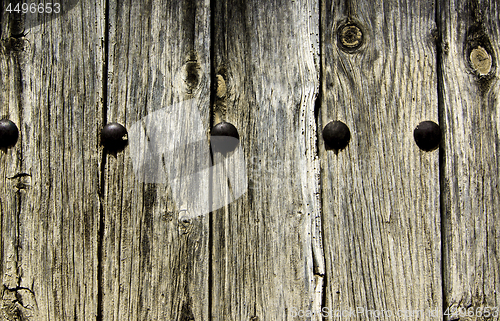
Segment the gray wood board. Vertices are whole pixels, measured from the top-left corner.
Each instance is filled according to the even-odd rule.
[[[500,6],[499,1],[443,1],[441,8],[442,48],[442,85],[443,101],[442,122],[444,135],[443,180],[444,236],[443,234],[444,279],[446,306],[452,312],[457,310],[461,321],[475,318],[464,318],[464,309],[481,320],[497,311],[494,320],[498,318],[500,303],[498,293],[500,289],[500,267],[498,253],[500,236],[498,211],[500,207],[499,186],[499,132],[500,124],[498,68],[498,55],[500,51],[500,23],[498,17]]]
[[[104,191],[103,286],[103,320],[208,320],[208,214],[201,215],[195,204],[208,204],[208,178],[201,180],[197,186],[195,202],[179,196],[182,191],[173,187],[174,172],[196,168],[196,158],[186,156],[187,144],[193,140],[198,140],[208,148],[210,84],[210,28],[209,1],[196,0],[176,1],[125,1],[118,3],[110,1],[109,16],[109,54],[107,110],[107,122],[118,122],[129,128],[129,147],[122,152],[107,155],[104,173],[105,186]],[[197,125],[190,120],[199,120]]]
[[[438,151],[423,152],[415,144],[412,131],[422,120],[438,121],[437,66],[435,39],[436,30],[434,1],[389,1],[326,1],[322,7],[322,97],[318,130],[322,130],[330,121],[340,120],[350,128],[351,140],[346,149],[340,151],[326,150],[323,138],[319,139],[321,166],[323,225],[326,263],[325,314],[330,321],[339,311],[352,319],[364,320],[378,316],[383,320],[403,320],[400,310],[426,313],[418,319],[430,319],[429,313],[441,314],[441,255],[439,169]],[[361,48],[354,48],[359,34],[351,29],[352,24],[358,25],[363,37]]]
[[[214,174],[214,195],[231,195],[234,184],[229,185],[223,171],[234,176],[232,181],[248,178],[248,191],[237,200],[213,213],[213,249],[212,320],[297,320],[297,310],[320,309],[322,282],[324,269],[319,228],[319,170],[316,152],[316,129],[314,109],[319,83],[319,2],[305,1],[223,1],[215,3],[214,20],[214,72],[219,85],[214,102],[214,123],[226,120],[237,127],[240,137],[240,148],[225,156],[215,152],[215,162],[223,162],[225,167]],[[241,152],[244,156],[247,166],[236,165]]]
[[[104,26],[102,22],[104,11],[102,0],[88,4],[81,4],[53,19],[50,15],[28,15],[23,18],[17,15],[1,11],[0,78],[0,103],[1,117],[10,119],[17,124],[20,132],[19,140],[14,147],[0,151],[0,183],[2,302],[0,318],[7,320],[92,320],[97,312],[97,249],[99,213],[99,157],[98,134],[101,122],[103,89],[102,84],[103,46]]]

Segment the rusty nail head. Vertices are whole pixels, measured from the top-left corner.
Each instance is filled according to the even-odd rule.
[[[128,137],[126,128],[122,125],[117,123],[109,123],[102,128],[101,135],[101,144],[107,149],[114,152],[123,150],[128,142]]]
[[[11,147],[15,145],[17,141],[19,136],[19,132],[17,127],[16,124],[11,121],[7,119],[4,119],[0,120],[0,147],[2,148],[6,148]]]
[[[417,125],[414,131],[414,138],[416,143],[419,148],[425,151],[431,151],[435,149],[439,146],[442,136],[441,131],[439,125],[432,121],[423,121]]]
[[[220,122],[212,128],[211,135],[211,144],[213,151],[218,152],[225,154],[234,150],[237,146],[239,142],[239,135],[237,130],[235,126],[228,122]]]
[[[340,121],[332,121],[325,126],[323,130],[323,138],[326,145],[326,149],[330,149],[341,150],[345,148],[348,144],[350,140],[350,131],[347,125]]]

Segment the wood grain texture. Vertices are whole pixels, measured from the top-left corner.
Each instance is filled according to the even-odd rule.
[[[326,263],[325,308],[331,321],[337,311],[354,311],[349,320],[365,320],[373,318],[378,314],[381,320],[402,320],[401,311],[416,311],[409,319],[430,320],[428,312],[433,311],[441,317],[441,268],[439,178],[438,151],[426,152],[419,150],[414,141],[413,130],[422,120],[438,121],[438,109],[436,53],[433,35],[436,27],[434,1],[326,1],[322,9],[322,98],[319,124],[320,130],[332,120],[341,120],[351,129],[351,140],[346,149],[338,152],[326,150],[323,139],[319,138],[320,148],[323,213],[323,225]],[[364,41],[359,49],[348,52],[340,49],[340,43],[351,44],[355,38],[337,39],[344,23],[357,23],[362,32]]]
[[[106,155],[104,199],[103,272],[103,320],[208,320],[208,217],[189,215],[196,209],[176,200],[172,191],[172,173],[152,168],[169,156],[154,148],[129,148],[136,142],[129,136],[129,147],[115,155]],[[197,0],[173,1],[150,0],[141,2],[133,1],[110,2],[109,15],[109,55],[107,111],[107,122],[118,122],[130,129],[135,125],[144,123],[144,130],[150,139],[160,140],[164,146],[174,145],[173,137],[183,143],[194,134],[195,128],[190,127],[174,136],[168,136],[165,128],[161,128],[161,122],[169,120],[169,115],[160,113],[173,106],[177,116],[196,117],[200,118],[199,128],[204,128],[202,137],[208,151],[208,135],[210,116],[210,34],[209,1]],[[142,171],[143,177],[138,176],[132,160],[145,157],[148,150],[157,154],[156,165]],[[199,197],[194,204],[208,204],[208,178],[199,184]],[[185,158],[184,168],[195,167],[196,158]],[[151,120],[150,126],[143,121],[148,115]]]
[[[498,253],[500,234],[498,225],[500,200],[499,189],[499,142],[500,120],[498,56],[500,52],[500,23],[498,17],[500,6],[499,1],[444,1],[441,6],[442,52],[442,86],[443,102],[442,121],[444,136],[443,183],[444,235],[444,290],[446,302],[446,307],[471,309],[500,307],[499,291],[500,287],[500,269]],[[478,68],[471,58],[472,51],[480,47],[487,52],[482,59],[484,68]],[[487,316],[479,310],[478,316]],[[471,320],[475,318],[460,318],[460,320]],[[472,59],[478,58],[472,55]]]
[[[79,5],[53,19],[43,15],[33,15],[23,20],[2,10],[1,17],[0,72],[0,116],[9,118],[18,125],[20,133],[19,142],[12,148],[0,151],[0,188],[2,299],[0,318],[4,320],[93,320],[97,312],[97,234],[99,218],[99,149],[97,135],[102,113],[102,66],[103,62],[102,39],[105,29],[101,22],[104,12],[102,0]]]
[[[0,150],[0,222],[1,320],[322,320],[333,320],[339,310],[345,319],[418,320],[440,319],[447,309],[472,309],[479,317],[453,316],[451,320],[484,320],[489,307],[493,320],[498,319],[500,277],[498,211],[500,207],[499,180],[499,143],[500,127],[498,67],[500,31],[499,0],[383,0],[277,0],[85,1],[70,0],[60,16],[7,14],[3,9],[8,2],[0,0],[0,117],[15,121],[21,133],[16,146]],[[210,127],[223,120],[235,124],[241,142],[235,152],[209,154]],[[421,152],[413,140],[413,129],[423,120],[439,122],[444,136],[439,150]],[[109,122],[119,122],[129,129],[129,146],[117,154],[100,147],[99,131]],[[331,120],[341,120],[350,127],[351,141],[344,151],[327,150],[321,132]],[[362,36],[361,48],[340,48],[354,44]]]
[[[314,104],[318,89],[319,18],[317,1],[229,1],[216,2],[214,16],[214,66],[216,79],[224,78],[226,96],[216,95],[214,111],[215,122],[224,120],[236,125],[240,135],[240,146],[246,160],[246,168],[234,168],[234,155],[224,159],[217,152],[214,156],[216,162],[225,162],[226,171],[238,177],[246,169],[248,180],[248,191],[240,198],[213,214],[212,310],[211,315],[214,320],[298,320],[297,311],[318,310],[321,306],[321,285],[324,269],[319,228],[319,169],[316,156],[316,128],[314,116]],[[214,173],[214,187],[216,195],[231,192],[226,180]]]

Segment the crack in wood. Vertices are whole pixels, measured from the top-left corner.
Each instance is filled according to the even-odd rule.
[[[24,320],[22,321],[33,320],[37,315],[37,308],[38,310],[35,294],[31,289],[23,287],[18,286],[18,287],[11,289],[4,287],[2,295],[2,305],[0,308],[1,313],[4,320]]]

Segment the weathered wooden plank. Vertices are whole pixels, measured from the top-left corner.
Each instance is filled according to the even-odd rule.
[[[104,32],[102,21],[104,10],[103,1],[79,4],[61,12],[54,17],[47,13],[21,16],[7,13],[4,9],[8,2],[3,0],[1,16],[0,73],[0,103],[1,117],[7,117],[18,125],[20,133],[19,141],[13,148],[0,151],[0,186],[2,298],[0,318],[7,320],[93,320],[97,312],[97,234],[99,218],[99,152],[97,136],[102,110],[102,68],[103,62],[102,39]]]
[[[321,284],[324,271],[319,230],[318,166],[316,155],[316,128],[314,114],[314,105],[319,83],[318,57],[319,47],[319,3],[315,1],[229,1],[215,1],[214,24],[214,75],[219,85],[214,100],[214,123],[224,120],[236,126],[240,135],[240,149],[225,156],[219,153],[214,154],[215,164],[225,164],[214,171],[213,197],[218,198],[227,195],[230,204],[213,213],[212,280],[212,303],[211,316],[213,320],[297,320],[299,311],[321,308]],[[248,178],[248,191],[235,201],[235,183],[243,179]]]
[[[210,13],[208,0],[161,1],[138,1],[109,2],[109,57],[107,111],[107,122],[119,122],[129,128],[129,147],[116,155],[107,154],[104,172],[104,227],[102,260],[103,320],[208,320],[208,215],[202,212],[208,205],[208,177],[178,178],[196,172],[210,160],[208,143],[210,86]]]
[[[319,150],[322,168],[323,225],[326,263],[325,315],[329,321],[340,312],[348,319],[366,320],[378,316],[384,320],[404,320],[405,311],[413,314],[410,319],[430,320],[429,312],[441,316],[441,285],[439,176],[438,151],[426,152],[419,150],[414,141],[413,131],[419,122],[426,120],[438,121],[435,33],[435,10],[433,1],[388,0],[384,1],[353,1],[327,0],[322,7],[322,98],[319,124],[322,130],[331,120],[341,120],[351,129],[351,140],[346,149],[338,152],[327,150],[321,137]]]
[[[493,319],[498,319],[500,304],[499,294],[500,288],[500,264],[498,254],[500,243],[500,231],[498,227],[498,212],[500,207],[499,182],[499,140],[500,120],[498,55],[500,51],[500,22],[498,18],[500,7],[500,1],[457,0],[459,1],[444,1],[440,8],[441,27],[443,36],[442,43],[442,94],[443,98],[442,121],[444,135],[443,180],[443,221],[444,279],[445,309],[449,308],[458,312],[457,316],[462,320],[477,319],[482,320],[489,315],[496,314]],[[464,317],[464,311],[459,309],[468,309],[470,318]]]

